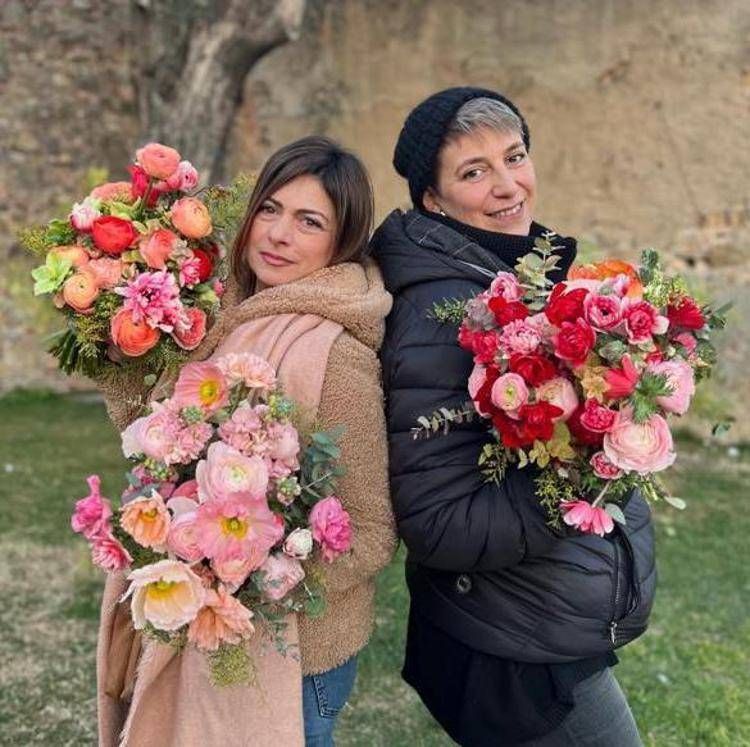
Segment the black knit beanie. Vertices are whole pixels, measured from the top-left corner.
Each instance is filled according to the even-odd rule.
[[[522,126],[522,134],[527,150],[530,146],[529,132],[526,122],[520,112],[512,102],[500,94],[491,90],[474,87],[456,87],[444,90],[430,96],[411,111],[403,126],[394,151],[393,164],[397,172],[408,181],[411,197],[415,207],[422,207],[422,198],[426,189],[433,184],[437,157],[449,124],[463,104],[475,98],[487,98],[499,101],[509,107],[520,119]]]

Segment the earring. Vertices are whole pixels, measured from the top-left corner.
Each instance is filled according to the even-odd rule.
[[[442,208],[439,208],[438,213],[440,216],[447,217],[447,215]]]

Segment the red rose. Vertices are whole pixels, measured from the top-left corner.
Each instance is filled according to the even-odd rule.
[[[537,354],[522,354],[518,353],[511,356],[509,363],[509,370],[520,375],[524,379],[526,383],[533,386],[537,386],[557,375],[557,368],[552,360],[544,356]]]
[[[519,410],[519,416],[522,423],[522,432],[531,444],[535,440],[547,441],[552,438],[554,430],[554,423],[553,418],[563,414],[562,409],[545,401],[543,401],[529,405],[523,405]]]
[[[566,292],[564,284],[558,283],[553,289],[544,312],[551,323],[558,327],[562,326],[563,322],[574,322],[583,316],[585,298],[588,294],[588,290],[584,288],[579,288]]]
[[[706,322],[705,318],[700,308],[693,298],[687,296],[682,298],[675,304],[667,306],[667,316],[671,326],[680,327],[687,329],[696,330],[702,329]]]
[[[503,326],[513,321],[525,319],[530,314],[528,309],[521,301],[507,301],[502,297],[493,297],[488,302],[488,307],[493,313],[498,324]]]
[[[591,431],[584,426],[581,421],[581,417],[584,411],[583,405],[580,405],[573,413],[566,422],[566,424],[573,438],[581,444],[601,447],[604,438],[604,434]]]
[[[600,404],[596,399],[590,398],[585,401],[583,412],[580,415],[580,422],[583,427],[590,431],[598,433],[604,433],[609,431],[614,425],[617,419],[617,412]]]
[[[92,234],[93,240],[98,249],[109,255],[118,256],[134,243],[138,233],[130,220],[112,216],[101,216],[92,223]]]
[[[205,312],[195,307],[186,307],[185,310],[188,322],[187,326],[183,327],[179,324],[175,326],[172,336],[176,343],[182,348],[186,350],[192,350],[198,346],[205,336],[207,319]]]
[[[192,250],[195,258],[199,259],[198,272],[198,282],[204,282],[210,277],[213,269],[213,263],[211,258],[206,250],[200,248],[196,248]]]
[[[593,328],[583,318],[578,318],[575,323],[569,322],[563,322],[559,333],[552,337],[555,355],[559,358],[566,361],[572,366],[582,365],[593,348],[596,340],[596,334]]]

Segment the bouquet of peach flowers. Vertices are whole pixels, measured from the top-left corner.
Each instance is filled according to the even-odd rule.
[[[88,477],[90,494],[77,502],[70,524],[89,541],[94,564],[109,572],[126,572],[130,585],[124,598],[129,598],[134,628],[179,647],[191,643],[209,655],[215,682],[229,685],[238,672],[248,672],[245,641],[255,634],[253,621],[262,621],[281,646],[284,616],[294,611],[318,616],[326,606],[320,581],[301,564],[315,555],[328,564],[351,548],[352,531],[349,516],[333,493],[337,476],[342,475],[335,433],[312,432],[303,442],[292,421],[296,406],[278,390],[274,370],[265,360],[250,354],[231,354],[213,361],[184,365],[171,398],[152,403],[150,413],[134,421],[122,434],[123,454],[134,462],[119,508],[101,495],[99,477]]]
[[[50,295],[53,303],[66,317],[66,328],[57,335],[51,350],[65,373],[80,372],[93,377],[112,364],[127,364],[138,360],[150,374],[158,375],[168,363],[177,363],[205,337],[208,318],[216,311],[223,286],[220,276],[220,252],[211,215],[205,202],[195,192],[199,179],[198,171],[174,149],[154,142],[137,151],[135,161],[129,168],[132,180],[106,183],[96,187],[81,201],[73,205],[65,220],[52,220],[46,227],[22,231],[21,242],[45,261],[32,271],[35,295]]]

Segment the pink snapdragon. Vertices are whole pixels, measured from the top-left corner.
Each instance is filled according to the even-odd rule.
[[[99,536],[108,534],[110,527],[110,521],[112,514],[110,502],[100,494],[100,478],[96,475],[91,475],[87,479],[90,492],[88,496],[76,502],[74,512],[71,518],[71,526],[74,532],[82,534],[89,540]]]

